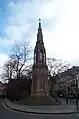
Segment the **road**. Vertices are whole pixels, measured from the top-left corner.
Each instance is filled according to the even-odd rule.
[[[63,115],[39,115],[31,114],[16,112],[11,110],[5,107],[5,105],[3,105],[3,104],[0,100],[0,119],[71,119],[69,118],[74,119],[79,119],[79,114]]]

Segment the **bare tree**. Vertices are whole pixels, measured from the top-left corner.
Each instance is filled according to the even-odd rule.
[[[58,61],[56,58],[47,58],[47,63],[50,74],[53,76],[59,75],[61,73],[67,70],[68,68],[69,70],[70,64],[59,59]]]
[[[32,52],[29,42],[24,40],[24,41],[21,42],[14,45],[10,54],[10,57],[14,65],[13,64],[14,68],[13,66],[16,76],[16,78],[19,79],[22,74],[26,69],[28,67],[27,64],[28,66],[30,59],[31,61],[31,50]]]
[[[12,49],[10,53],[9,60],[5,62],[4,67],[3,65],[3,70],[1,76],[2,79],[5,80],[9,80],[13,78],[19,79],[23,74],[24,73],[26,73],[27,69],[28,69],[30,64],[32,63],[31,60],[32,60],[31,57],[31,50],[32,52],[30,45],[28,41],[23,41],[19,42],[13,45]]]
[[[57,84],[58,85],[59,85],[61,76],[61,73],[67,70],[68,68],[69,70],[70,64],[59,59],[58,61],[56,58],[47,58],[47,62],[49,73],[49,78],[51,81],[52,82],[50,91],[51,93],[53,89],[54,90]]]
[[[1,77],[3,80],[4,81],[12,79],[13,72],[14,68],[14,64],[13,64],[12,60],[8,60],[8,62],[7,60],[2,68],[2,72]]]

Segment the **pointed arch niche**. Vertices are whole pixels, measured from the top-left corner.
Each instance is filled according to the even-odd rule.
[[[40,54],[39,55],[40,59],[40,63],[43,63],[43,54],[42,50],[40,50]]]
[[[46,61],[46,54],[44,52],[44,64]]]
[[[34,54],[34,63],[36,63],[36,51]]]

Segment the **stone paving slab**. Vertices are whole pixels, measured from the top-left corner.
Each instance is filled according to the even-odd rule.
[[[54,106],[56,105],[52,106],[31,106],[21,105],[13,103],[12,102],[8,100],[4,100],[4,102],[5,102],[7,107],[12,108],[10,109],[22,112],[31,113],[44,114],[65,114],[78,113],[79,111],[77,111],[76,106],[77,105],[66,105],[68,104],[62,105],[58,105]]]

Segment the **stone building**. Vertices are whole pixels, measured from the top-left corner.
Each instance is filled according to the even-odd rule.
[[[77,77],[76,77],[79,72],[79,66],[73,66],[73,67],[62,73],[61,72],[60,79],[60,84],[61,88],[66,89],[64,90],[68,90],[68,86],[69,87],[73,90],[74,90],[76,85],[75,86],[76,82],[75,82]]]

